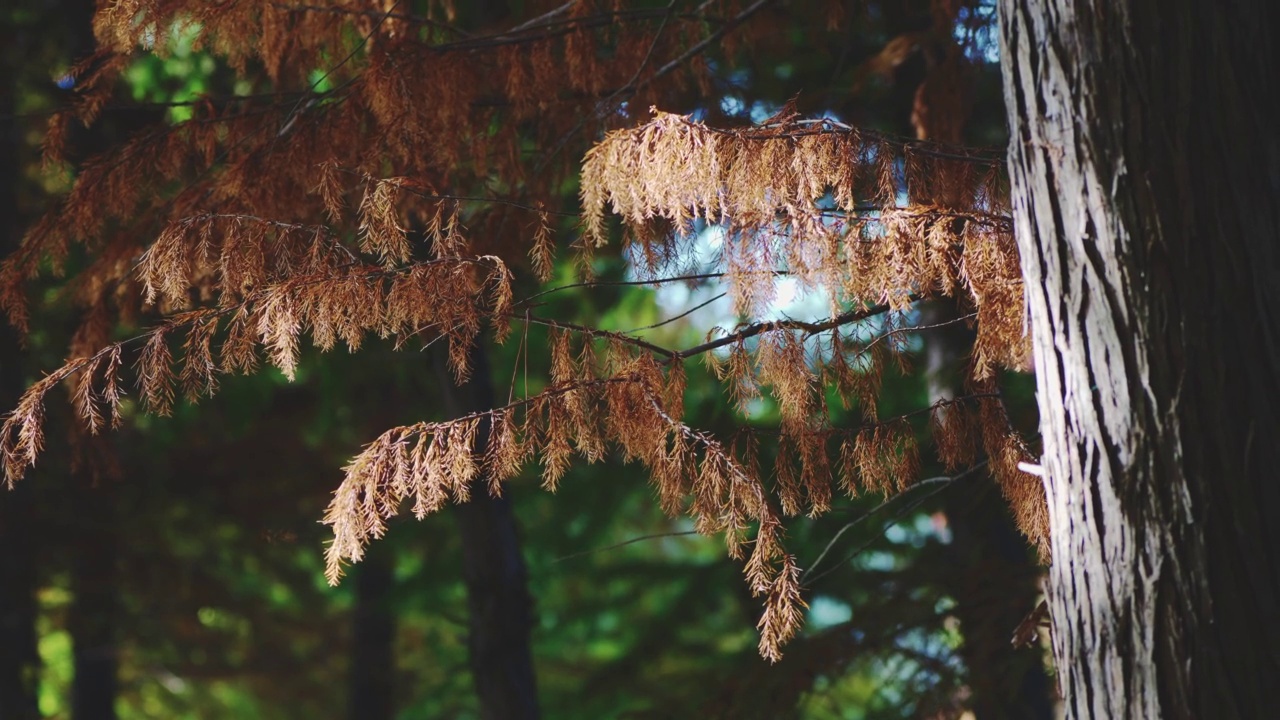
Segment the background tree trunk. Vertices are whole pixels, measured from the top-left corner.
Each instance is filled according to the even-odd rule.
[[[36,604],[35,535],[32,531],[34,507],[30,483],[20,483],[11,491],[5,491],[0,482],[0,570],[0,716],[0,720],[38,718],[35,689],[39,661],[35,635]],[[7,322],[0,321],[0,406],[12,408],[22,390],[23,376],[21,369],[22,353],[17,335]],[[19,169],[16,154],[16,127],[2,118],[12,114],[12,93],[6,88],[0,90],[0,136],[0,173],[7,177],[18,177]],[[0,253],[6,254],[16,246],[17,210],[17,182],[0,195],[0,218],[5,218],[0,235]]]
[[[77,720],[109,720],[117,717],[115,703],[118,690],[118,620],[116,491],[114,479],[98,483],[96,487],[77,486],[74,557],[71,580],[74,598],[69,617],[69,629],[72,636],[74,672],[72,691],[72,719]]]
[[[34,505],[30,483],[20,483],[11,491],[6,491],[0,482],[0,648],[0,720],[25,720],[38,717],[36,684],[39,661],[35,632],[37,609],[35,594],[37,578],[35,563]],[[0,196],[0,255],[6,256],[18,247],[23,223],[19,201],[22,139],[16,103],[19,86],[17,69],[25,43],[13,42],[5,44],[0,66],[7,69],[0,81],[0,176],[9,179]],[[23,390],[24,376],[22,369],[23,354],[18,335],[7,321],[0,319],[0,407],[12,408]]]
[[[532,720],[539,717],[535,678],[529,637],[533,626],[532,601],[528,591],[527,572],[521,550],[514,516],[508,498],[490,496],[487,477],[480,475],[471,483],[470,500],[454,509],[462,539],[464,580],[468,591],[470,667],[484,720]],[[460,387],[454,386],[440,354],[436,354],[442,391],[450,417],[495,408],[487,349],[478,342],[470,355],[471,379]],[[477,432],[476,451],[483,454],[488,442],[489,426],[483,422]]]
[[[0,255],[7,256],[19,247],[22,231],[37,208],[30,201],[39,196],[24,177],[24,165],[31,162],[23,135],[32,121],[19,113],[19,98],[55,91],[44,73],[57,69],[55,63],[75,61],[94,50],[92,27],[93,0],[61,0],[57,2],[25,2],[6,9],[0,24],[12,24],[0,53],[0,135],[0,176],[7,180],[0,190]],[[32,482],[21,482],[8,492],[0,485],[0,599],[0,720],[23,720],[40,717],[37,698],[39,658],[35,627],[39,610],[35,595],[39,578],[37,567],[41,521]],[[0,408],[13,409],[26,381],[22,367],[26,359],[19,336],[6,319],[0,319]],[[46,34],[53,37],[58,50],[52,56],[45,51],[41,37]],[[40,74],[45,86],[31,80]],[[24,191],[30,195],[23,204]]]
[[[0,490],[0,548],[5,548],[0,554],[0,669],[0,720],[29,720],[40,717],[37,705],[36,689],[39,661],[35,633],[37,609],[35,598],[34,533],[30,532],[33,508],[29,483],[23,483],[11,492]],[[6,358],[0,358],[0,369],[7,365]]]
[[[1276,98],[1275,4],[1267,0],[1000,0],[1001,30],[1015,220],[1027,290],[1041,413],[1045,479],[1052,524],[1051,613],[1058,675],[1069,718],[1257,718],[1274,713],[1272,684],[1280,669],[1280,527],[1269,515],[1279,511],[1280,399],[1280,140],[1268,103]]]
[[[355,720],[388,720],[395,716],[394,693],[395,665],[394,658],[395,616],[390,605],[394,580],[392,560],[388,553],[389,548],[373,546],[355,569],[356,606],[354,610],[349,692],[347,716]]]
[[[530,638],[534,620],[527,574],[512,507],[506,496],[496,498],[489,495],[488,479],[481,474],[471,484],[469,501],[453,509],[461,537],[463,553],[463,574],[468,596],[468,633],[469,663],[483,720],[533,720],[540,717]],[[435,353],[437,376],[451,418],[496,407],[488,355],[482,340],[477,339],[469,360],[472,371],[469,381],[460,387],[455,386],[440,353]],[[511,12],[506,0],[478,0],[470,5],[481,27],[494,27]],[[482,454],[488,443],[489,425],[486,420],[477,431],[476,450]]]
[[[991,476],[985,473],[968,481],[968,492],[949,493],[945,508],[953,539],[947,550],[952,565],[943,575],[946,591],[956,600],[955,615],[960,620],[963,644],[958,651],[964,660],[971,696],[966,703],[979,720],[1047,720],[1053,717],[1052,689],[1044,670],[1042,648],[1014,647],[1010,640],[1017,626],[1037,604],[1039,567],[1033,562],[1026,539],[1017,529],[1008,504]],[[925,336],[924,352],[930,401],[955,399],[963,360],[957,349],[972,347],[971,329],[955,324],[930,330]],[[923,305],[919,324],[928,326],[956,319],[958,314],[952,302],[936,301]]]

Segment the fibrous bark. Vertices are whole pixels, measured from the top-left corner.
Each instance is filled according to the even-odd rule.
[[[1275,97],[1274,4],[1265,0],[1001,0],[1000,18],[1016,227],[1026,284],[1040,403],[1044,477],[1052,523],[1050,607],[1059,680],[1070,718],[1247,718],[1271,713],[1270,685],[1280,668],[1280,525],[1267,518],[1280,507],[1280,487],[1273,478],[1280,463],[1280,265],[1280,137],[1265,107]]]

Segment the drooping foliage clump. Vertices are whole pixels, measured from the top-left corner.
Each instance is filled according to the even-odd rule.
[[[1005,416],[996,370],[1027,365],[1022,289],[1000,154],[896,137],[825,119],[805,119],[790,107],[751,127],[711,127],[686,115],[636,112],[712,94],[711,52],[732,61],[734,41],[772,42],[757,21],[769,3],[714,2],[635,9],[619,3],[571,2],[478,32],[454,23],[468,9],[434,4],[421,17],[396,3],[351,1],[307,9],[255,3],[130,0],[102,5],[95,24],[101,50],[75,69],[75,103],[51,119],[44,153],[50,169],[70,162],[66,144],[76,123],[91,124],[116,92],[120,74],[138,52],[164,53],[177,32],[188,33],[247,83],[244,95],[193,101],[189,120],[157,126],[78,164],[75,186],[0,267],[0,301],[14,326],[27,330],[26,287],[47,266],[57,272],[81,256],[66,287],[84,313],[66,364],[30,387],[0,430],[7,483],[15,483],[40,455],[46,395],[65,382],[79,416],[94,433],[131,412],[125,371],[143,409],[165,415],[179,392],[191,401],[215,393],[221,375],[256,372],[263,358],[292,379],[304,339],[326,351],[342,343],[355,352],[371,335],[409,347],[445,341],[454,381],[468,379],[472,347],[488,339],[520,343],[522,358],[549,365],[549,385],[512,394],[505,405],[449,420],[391,428],[351,461],[324,518],[335,534],[326,554],[332,583],[406,505],[420,518],[483,487],[501,494],[503,483],[535,465],[553,491],[577,456],[593,463],[612,453],[645,464],[664,511],[692,516],[700,533],[724,533],[730,555],[743,560],[750,591],[763,598],[760,651],[773,660],[799,626],[804,601],[800,567],[783,546],[786,517],[829,511],[835,493],[898,493],[916,482],[921,461],[912,417],[928,415],[938,458],[951,470],[986,457],[1025,534],[1043,547],[1048,533],[1039,483],[1016,467],[1030,456]],[[557,249],[574,255],[589,287],[593,255],[624,252],[645,281],[722,282],[739,321],[692,347],[663,347],[638,332],[607,331],[546,315],[529,279],[551,280]],[[965,394],[904,416],[880,417],[877,400],[882,372],[905,358],[917,302],[952,297],[975,334]],[[710,365],[743,422],[731,435],[712,434],[684,422],[685,365],[694,360]],[[826,318],[770,318],[777,283],[786,277],[827,299]],[[777,428],[748,422],[754,405],[769,396],[781,412]],[[722,233],[709,269],[692,262],[709,227]],[[833,420],[832,402],[857,411],[863,421],[853,426]],[[527,342],[531,325],[551,328],[549,349]],[[762,443],[774,444],[772,468],[760,462]],[[577,187],[580,207],[564,204],[565,187]],[[151,328],[119,341],[118,326]]]

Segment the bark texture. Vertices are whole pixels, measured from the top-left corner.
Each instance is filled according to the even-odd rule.
[[[1271,688],[1280,666],[1280,524],[1267,517],[1280,509],[1280,304],[1280,139],[1269,106],[1275,98],[1277,4],[1266,0],[1000,0],[1000,18],[1016,229],[1022,256],[1037,374],[1046,485],[1052,525],[1051,616],[1059,680],[1070,718],[1258,718],[1274,713]]]

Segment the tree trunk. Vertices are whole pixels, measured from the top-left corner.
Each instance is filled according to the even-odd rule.
[[[0,720],[32,720],[39,717],[36,692],[39,663],[35,631],[37,608],[35,593],[37,576],[34,561],[35,549],[32,516],[35,510],[31,495],[30,483],[21,483],[9,492],[0,487],[0,560]],[[8,370],[13,364],[7,361],[17,353],[10,353],[7,346],[0,349],[5,355],[0,361],[0,370]]]
[[[0,720],[31,720],[40,717],[36,697],[37,675],[39,664],[35,633],[37,610],[35,599],[36,578],[31,515],[34,511],[29,483],[20,483],[11,493],[0,488],[0,548],[5,548],[0,554],[0,668]],[[0,368],[6,365],[0,360]]]
[[[118,640],[117,633],[118,595],[117,585],[116,490],[114,481],[105,481],[92,488],[76,487],[78,498],[73,503],[77,517],[72,520],[76,534],[72,580],[74,599],[69,618],[69,629],[72,636],[74,672],[72,692],[72,719],[77,720],[109,720],[116,717],[115,704],[118,687]]]
[[[375,546],[369,549],[364,559],[355,569],[355,584],[356,596],[350,670],[350,689],[348,701],[348,717],[360,720],[388,720],[394,716],[394,683],[395,671],[393,645],[395,634],[395,617],[389,605],[394,578],[388,548]]]
[[[535,720],[540,717],[530,638],[534,622],[526,568],[522,554],[514,512],[506,495],[495,497],[490,494],[487,477],[481,474],[471,482],[470,500],[454,509],[462,541],[463,573],[468,595],[468,626],[469,662],[483,720]],[[440,373],[447,404],[453,417],[496,407],[488,353],[480,337],[470,354],[471,378],[460,387],[454,386],[446,371]],[[483,26],[495,27],[509,12],[507,0],[479,0],[474,7]],[[485,452],[491,427],[485,420],[478,429],[475,446],[477,453]]]
[[[25,720],[39,717],[36,695],[36,679],[39,663],[35,632],[37,609],[35,594],[37,578],[35,563],[34,505],[29,483],[21,483],[8,492],[0,482],[0,720]],[[18,89],[17,64],[22,45],[6,43],[3,66],[7,68],[0,86],[0,175],[8,182],[0,196],[0,256],[7,256],[20,245],[18,229],[22,224],[18,197],[22,172],[19,150],[22,142],[15,102]],[[17,334],[4,318],[0,318],[0,408],[13,408],[23,388],[22,351]]]
[[[1280,524],[1268,517],[1280,509],[1280,325],[1280,138],[1267,105],[1276,98],[1275,3],[1263,0],[1000,0],[1000,18],[1015,219],[1029,306],[1044,447],[1043,467],[1052,525],[1051,616],[1059,681],[1070,718],[1259,718],[1273,713],[1272,685],[1280,669]]]
[[[484,720],[532,720],[539,717],[530,639],[533,623],[532,602],[527,585],[527,572],[521,553],[515,519],[508,498],[490,496],[487,477],[479,476],[471,483],[470,501],[455,508],[462,540],[464,580],[468,591],[469,619],[469,664]],[[472,378],[460,388],[454,386],[442,362],[438,368],[447,409],[452,417],[495,408],[487,350],[478,343],[471,355]],[[483,453],[488,442],[489,426],[483,422],[477,433],[476,452]]]

